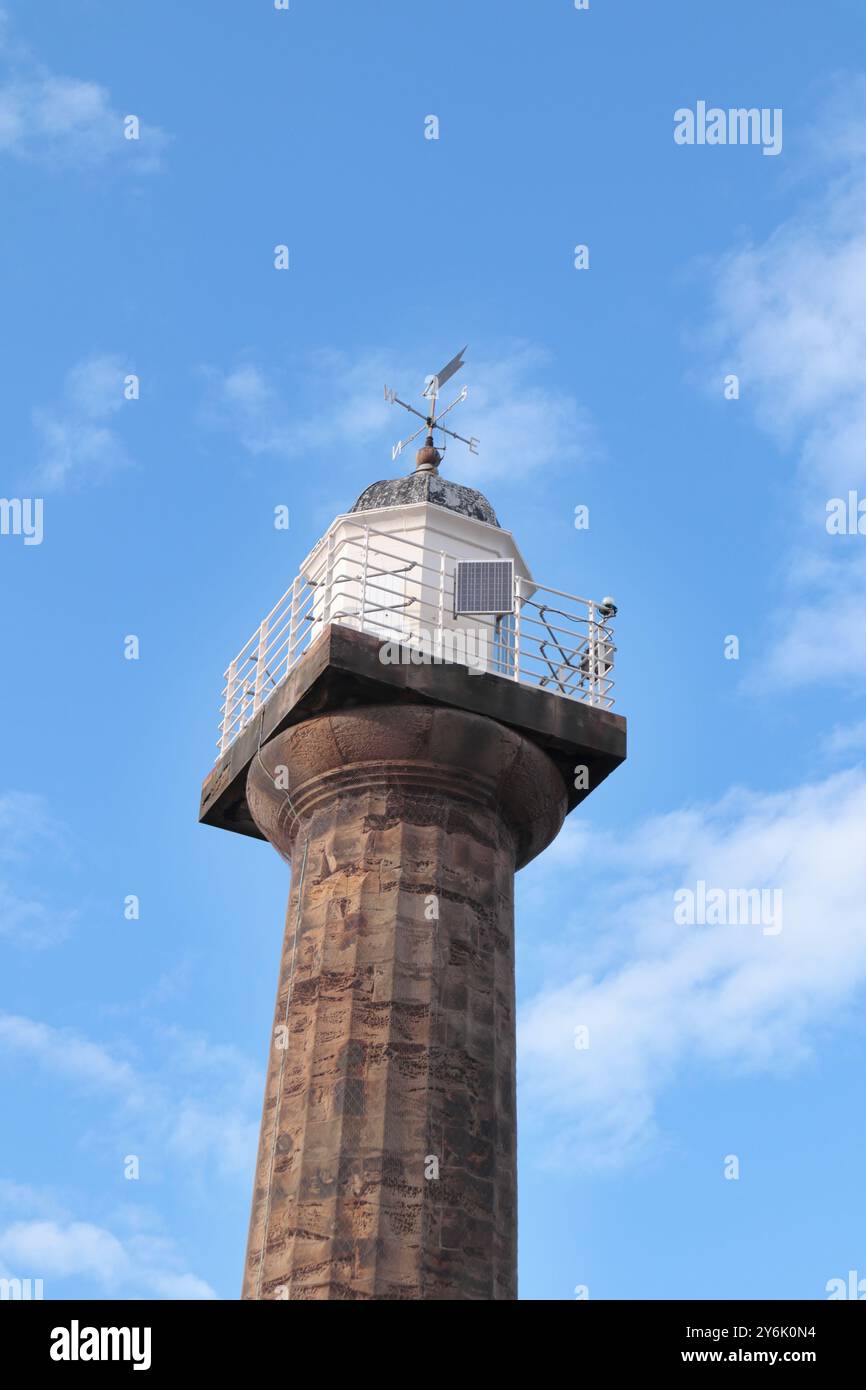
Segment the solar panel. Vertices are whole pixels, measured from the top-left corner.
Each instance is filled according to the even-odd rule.
[[[455,615],[480,614],[503,614],[513,612],[513,560],[497,560],[493,561],[457,561],[455,577]]]

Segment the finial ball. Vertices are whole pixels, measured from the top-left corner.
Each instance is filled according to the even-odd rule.
[[[429,440],[423,447],[418,450],[416,456],[416,472],[436,472],[441,461],[441,454]]]

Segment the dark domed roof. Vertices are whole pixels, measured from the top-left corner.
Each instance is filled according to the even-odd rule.
[[[405,505],[418,502],[427,502],[444,507],[460,514],[498,527],[499,523],[491,505],[483,495],[476,490],[440,477],[436,472],[417,471],[407,476],[373,483],[364,491],[350,510],[354,513],[380,508]]]

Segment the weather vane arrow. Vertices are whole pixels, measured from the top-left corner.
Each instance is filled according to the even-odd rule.
[[[443,385],[465,365],[463,360],[467,347],[465,347],[443,367],[437,375],[431,378],[423,394],[428,396],[437,394]]]
[[[444,410],[438,411],[438,400],[441,387],[461,369],[466,349],[465,345],[437,374],[428,378],[421,397],[428,402],[428,410],[426,414],[399,398],[394,391],[385,386],[385,400],[399,405],[423,421],[423,425],[416,430],[414,434],[395,445],[392,450],[392,459],[396,460],[403,450],[426,430],[426,445],[434,452],[425,459],[423,466],[426,471],[436,471],[441,456],[434,443],[434,430],[466,444],[472,453],[478,454],[479,440],[473,437],[467,439],[441,424],[441,420],[456,406],[465,401],[468,395],[468,388],[464,386],[459,395]],[[420,456],[424,451],[419,451],[419,467],[422,467]]]

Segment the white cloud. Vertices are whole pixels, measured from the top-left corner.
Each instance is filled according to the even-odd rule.
[[[53,1221],[15,1222],[0,1232],[0,1256],[10,1268],[40,1271],[32,1277],[81,1275],[98,1280],[102,1285],[115,1285],[125,1265],[125,1256],[122,1245],[109,1232],[88,1223],[74,1222],[63,1225]]]
[[[451,446],[460,453],[460,469],[454,473],[462,480],[481,482],[490,479],[521,477],[531,473],[551,473],[588,463],[599,450],[589,414],[570,394],[542,384],[550,359],[543,349],[524,344],[496,360],[482,359],[472,381],[471,394],[464,409],[471,427],[454,426],[460,433],[476,435],[482,442],[478,457],[467,455],[460,444]]]
[[[0,1017],[0,1043],[6,1053],[30,1058],[56,1074],[87,1088],[108,1089],[118,1092],[129,1102],[133,1101],[139,1089],[136,1073],[127,1062],[114,1058],[108,1049],[80,1036],[72,1030],[58,1028],[24,1016],[2,1013]]]
[[[364,448],[376,477],[394,476],[411,471],[420,438],[394,463],[390,458],[391,445],[410,436],[421,421],[384,400],[383,387],[386,383],[418,410],[424,406],[419,394],[431,365],[397,363],[376,350],[353,359],[325,350],[296,372],[294,384],[306,403],[302,413],[293,413],[286,407],[286,376],[249,361],[226,372],[210,368],[204,373],[209,393],[205,413],[210,424],[233,430],[248,453],[302,459],[320,450]],[[547,359],[542,350],[524,343],[496,356],[468,355],[466,369],[452,384],[455,397],[465,379],[471,390],[466,404],[450,413],[448,424],[460,434],[480,438],[482,448],[476,458],[461,444],[452,442],[441,471],[445,475],[477,486],[497,477],[518,477],[542,470],[572,468],[595,456],[596,448],[589,416],[570,394],[541,384]],[[378,473],[373,463],[376,444],[380,461]],[[453,398],[443,392],[442,405]]]
[[[110,422],[125,405],[123,385],[127,370],[119,356],[97,355],[81,361],[67,374],[59,406],[34,410],[33,419],[39,442],[39,457],[32,484],[44,491],[59,490],[66,486],[99,482],[118,469],[129,465],[130,459],[119,435]]]
[[[26,1184],[22,1184],[0,1177],[0,1210],[8,1210],[19,1214],[26,1213],[43,1217],[59,1218],[66,1214],[54,1193],[34,1188]]]
[[[7,882],[0,880],[0,938],[19,946],[42,949],[58,944],[67,939],[78,917],[77,911],[52,907],[37,898],[24,896]]]
[[[52,814],[45,799],[38,794],[13,791],[0,794],[0,862],[18,862],[31,857],[35,853],[48,850],[56,854],[65,852],[66,831],[62,825]]]
[[[106,1224],[76,1220],[52,1190],[35,1188],[0,1178],[0,1208],[15,1218],[0,1228],[0,1277],[45,1280],[45,1296],[54,1297],[52,1282],[62,1278],[94,1282],[102,1296],[146,1296],[169,1299],[207,1299],[217,1297],[211,1287],[197,1276],[188,1272],[173,1240],[161,1232],[161,1216],[151,1208],[137,1203],[122,1203],[113,1210],[110,1230]]]
[[[79,168],[101,165],[113,158],[142,173],[158,171],[168,137],[157,127],[141,122],[138,140],[124,137],[124,117],[141,113],[120,111],[113,103],[109,91],[98,83],[51,72],[35,58],[25,43],[10,40],[8,13],[0,11],[0,56],[8,67],[0,86],[0,153],[55,169],[64,166]]]
[[[829,537],[826,531],[826,503],[853,490],[866,491],[866,200],[863,177],[866,166],[866,80],[846,80],[844,109],[835,95],[822,122],[820,184],[798,211],[762,241],[747,241],[721,260],[713,272],[711,335],[716,345],[714,380],[731,371],[740,375],[742,401],[751,403],[761,426],[784,448],[797,450],[792,517],[792,544],[786,591],[772,618],[759,684],[768,687],[860,681],[866,672],[866,537]]]
[[[263,1077],[237,1049],[175,1027],[159,1031],[155,1042],[163,1050],[146,1069],[132,1063],[111,1047],[77,1032],[18,1015],[0,1014],[0,1056],[8,1070],[36,1065],[43,1073],[39,1086],[47,1124],[51,1125],[51,1107],[57,1085],[67,1108],[79,1104],[80,1141],[102,1143],[116,1163],[118,1153],[136,1152],[145,1164],[152,1184],[169,1181],[217,1201],[218,1183],[247,1186],[253,1175]],[[185,1268],[172,1240],[159,1233],[160,1218],[148,1208],[124,1203],[114,1207],[109,1224],[75,1219],[54,1195],[8,1179],[0,1179],[0,1208],[8,1223],[0,1228],[0,1277],[43,1278],[50,1298],[52,1278],[94,1283],[94,1296],[193,1299],[217,1297],[210,1285]],[[65,1124],[67,1139],[75,1130],[75,1110]],[[5,1120],[13,1128],[16,1119],[7,1101]]]
[[[846,757],[854,753],[866,752],[866,720],[862,720],[854,724],[837,726],[824,738],[822,746],[826,754],[830,757]]]
[[[522,1010],[519,1031],[521,1103],[541,1137],[557,1133],[549,1158],[605,1167],[628,1162],[658,1139],[655,1112],[660,1093],[694,1062],[726,1072],[781,1072],[803,1063],[823,1032],[841,1023],[866,983],[866,936],[862,928],[866,883],[866,774],[852,772],[773,796],[733,792],[715,807],[698,807],[650,820],[627,839],[579,838],[574,845],[582,882],[589,886],[582,914],[607,926],[589,967],[569,978],[562,965],[575,951],[565,941],[555,982],[540,991]],[[759,926],[677,926],[673,917],[673,892],[701,881],[725,889],[782,888],[783,928],[779,935],[764,935]],[[573,1030],[581,1024],[590,1027],[590,1048],[576,1050]]]
[[[125,1244],[107,1229],[88,1222],[37,1219],[15,1222],[0,1231],[0,1257],[5,1277],[43,1279],[50,1298],[50,1280],[76,1278],[96,1284],[102,1296],[142,1295],[168,1299],[212,1299],[218,1296],[205,1281],[183,1270],[170,1242],[149,1237],[133,1237]]]
[[[18,1015],[0,1012],[0,1052],[10,1066],[14,1060],[35,1063],[55,1079],[62,1078],[87,1097],[102,1094],[107,1106],[98,1112],[90,1098],[82,1119],[90,1127],[97,1118],[102,1135],[135,1133],[161,1161],[177,1161],[187,1177],[207,1172],[227,1181],[252,1175],[257,1137],[262,1075],[237,1049],[176,1028],[157,1031],[156,1042],[162,1045],[160,1059],[144,1071],[106,1045],[93,1041],[76,1031]]]
[[[211,1166],[227,1179],[250,1176],[257,1146],[263,1077],[261,1069],[233,1045],[219,1044],[204,1036],[174,1026],[159,1030],[160,1039],[170,1048],[173,1070],[184,1082],[182,1094],[180,1081],[174,1086],[176,1103],[168,1109],[164,1137],[167,1151],[186,1165]]]
[[[43,798],[31,793],[9,792],[0,795],[0,934],[0,938],[20,946],[42,948],[58,943],[67,937],[78,916],[77,911],[57,908],[49,903],[38,888],[31,887],[28,881],[44,855],[49,854],[55,859],[67,855],[66,831],[51,814]]]
[[[769,623],[770,641],[766,662],[748,681],[750,688],[775,690],[779,686],[831,685],[846,683],[857,689],[866,675],[866,553],[862,555],[840,552],[837,561],[803,565],[801,572],[790,577],[781,601]],[[866,537],[852,539],[851,544],[866,546]]]
[[[259,1121],[252,1112],[245,1116],[216,1096],[197,1101],[186,1099],[177,1106],[166,1134],[167,1151],[192,1171],[191,1165],[203,1170],[214,1166],[223,1178],[248,1177],[251,1181],[258,1137]]]

